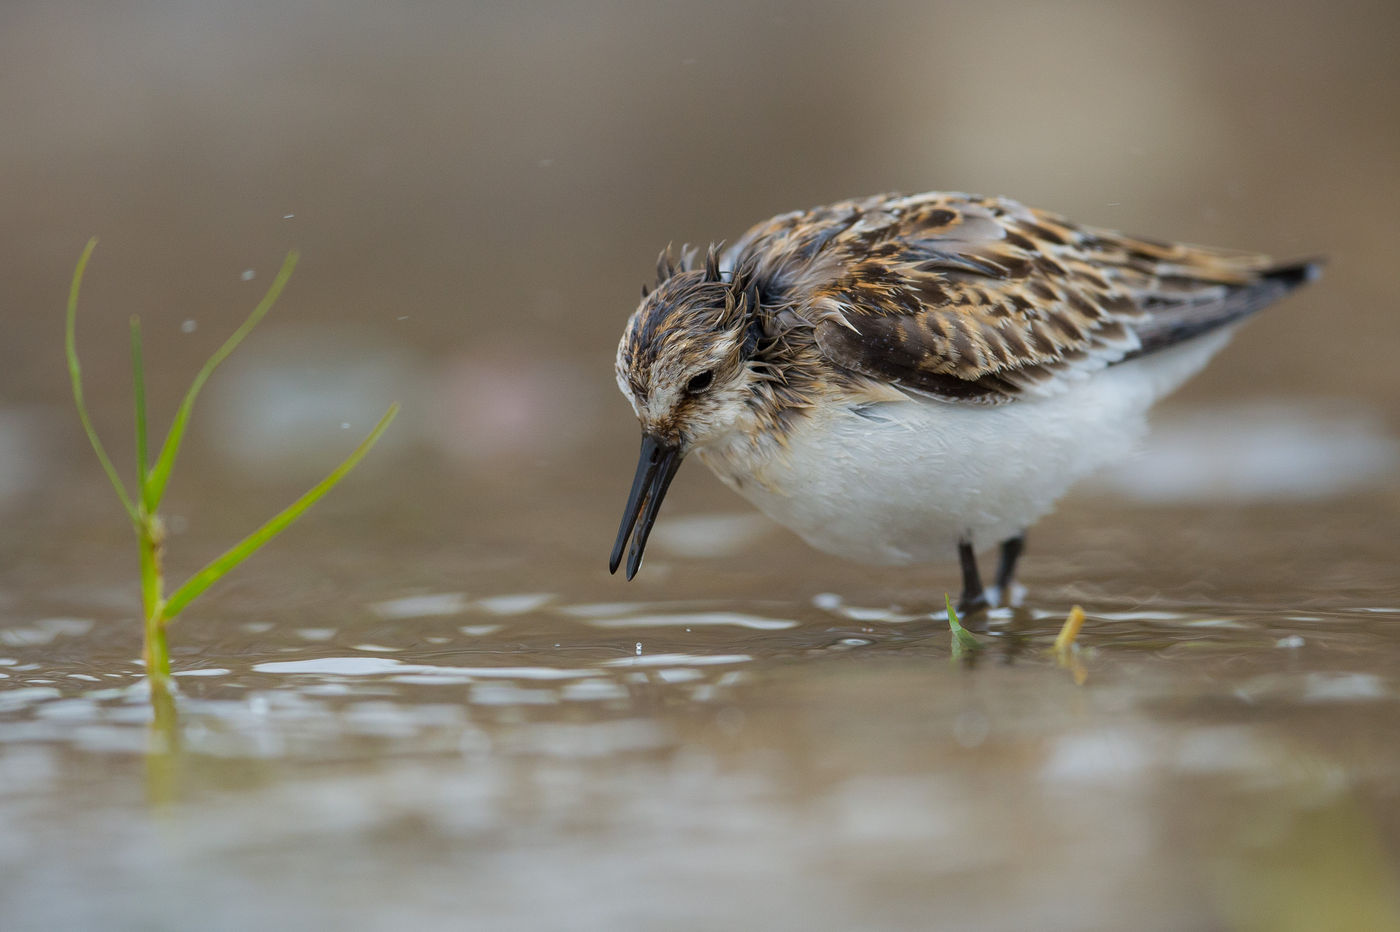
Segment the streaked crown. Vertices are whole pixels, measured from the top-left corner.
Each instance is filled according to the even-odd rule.
[[[752,275],[723,273],[720,268],[718,246],[711,246],[701,268],[694,250],[684,250],[678,259],[668,249],[659,256],[656,288],[644,291],[642,301],[629,321],[618,348],[616,367],[617,382],[647,431],[687,445],[696,442],[733,418],[723,414],[725,405],[741,402],[746,391],[747,362],[753,357],[760,333],[755,314],[759,301]]]

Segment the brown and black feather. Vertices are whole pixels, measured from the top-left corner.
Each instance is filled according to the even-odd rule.
[[[725,255],[721,264],[733,287],[759,296],[752,310],[767,335],[793,353],[811,346],[827,361],[858,376],[950,401],[994,404],[1052,392],[1073,378],[1150,353],[1241,319],[1317,276],[1318,263],[1276,264],[1266,256],[1148,240],[1076,224],[1007,199],[949,193],[877,196],[780,216],[750,229]],[[679,267],[662,263],[661,281],[698,264],[693,258]],[[711,284],[717,267],[712,257],[696,284]]]

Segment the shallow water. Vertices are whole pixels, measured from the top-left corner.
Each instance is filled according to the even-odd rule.
[[[0,3],[0,640],[0,929],[897,929],[1400,930],[1400,381],[1394,223],[1400,144],[1394,119],[1400,25],[1390,2],[1314,0],[1261,9],[1193,0],[1113,4],[463,3],[456,1]],[[771,214],[884,190],[1001,193],[1097,226],[1289,256],[1329,256],[1325,279],[1261,315],[1160,413],[1144,454],[1082,489],[1030,533],[1024,607],[991,615],[979,651],[955,663],[941,607],[957,568],[867,569],[814,553],[687,463],[679,474],[634,583],[604,571],[636,452],[636,425],[611,381],[615,340],[661,245],[729,239]],[[123,475],[130,469],[126,317],[143,315],[153,423],[165,424],[193,372],[254,303],[289,247],[304,257],[279,306],[206,386],[166,503],[171,580],[180,580],[321,476],[395,399],[404,411],[361,468],[297,526],[201,599],[171,629],[177,701],[152,704],[142,681],[135,546],[74,420],[61,356],[61,306],[74,260],[90,234],[102,237],[85,282],[78,337],[92,412]],[[1089,616],[1067,666],[1049,648],[1074,604]]]
[[[1400,594],[1391,563],[1396,490],[1257,508],[1153,507],[1082,494],[1036,536],[1024,573],[1032,594],[1022,609],[992,612],[978,653],[953,663],[946,622],[931,615],[952,570],[873,572],[816,556],[744,511],[674,513],[649,564],[632,586],[602,572],[614,504],[579,505],[549,545],[538,538],[539,507],[482,512],[471,539],[400,533],[382,553],[329,545],[337,534],[313,520],[173,629],[179,724],[154,726],[125,584],[94,585],[81,569],[105,542],[77,542],[64,558],[7,562],[0,647],[0,868],[9,927],[117,928],[258,927],[706,928],[971,928],[1395,928],[1400,807]],[[1089,610],[1072,669],[1058,664],[1048,649],[1072,602]],[[583,557],[543,573],[534,562],[544,546]],[[454,580],[454,588],[394,583],[402,575]],[[493,543],[495,566],[469,558],[482,537]],[[201,529],[171,547],[201,548]],[[313,592],[293,583],[314,566]]]

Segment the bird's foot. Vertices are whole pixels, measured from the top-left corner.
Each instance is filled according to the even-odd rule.
[[[1018,608],[1023,604],[1027,591],[1026,587],[1018,583],[1012,583],[1008,592],[1004,592],[1000,586],[989,586],[985,591],[985,597],[989,606],[993,608],[1007,607],[1012,608]]]
[[[971,595],[965,592],[961,595],[956,607],[957,614],[961,618],[965,618],[973,614],[989,608],[992,604],[988,601],[986,589]]]

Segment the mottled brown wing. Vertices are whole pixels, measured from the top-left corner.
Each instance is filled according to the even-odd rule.
[[[876,197],[779,217],[747,233],[731,254],[738,263],[749,257],[814,327],[816,342],[826,359],[844,368],[905,389],[957,401],[995,403],[1050,393],[1097,369],[1177,342],[1241,317],[1274,300],[1310,276],[1312,266],[1273,267],[1268,257],[1183,245],[1167,245],[1084,227],[1011,201],[958,194],[931,194],[908,197]]]

